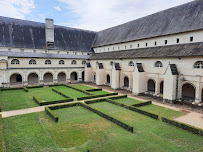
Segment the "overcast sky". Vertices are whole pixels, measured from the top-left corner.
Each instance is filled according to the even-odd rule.
[[[186,3],[193,0],[0,0],[0,16],[12,17],[14,18],[30,20],[34,21],[43,22],[45,18],[50,18],[54,19],[55,24],[60,25],[90,30],[97,31],[101,30],[136,19],[165,9]]]

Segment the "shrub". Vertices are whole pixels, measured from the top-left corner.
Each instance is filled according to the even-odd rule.
[[[152,104],[152,101],[147,101],[145,102],[144,102],[132,105],[132,106],[137,107],[139,107],[147,105]]]
[[[70,98],[70,97],[55,89],[53,89],[51,90],[66,98]]]
[[[76,106],[80,106],[80,103],[73,103],[69,104],[64,104],[53,106],[48,107],[52,110],[56,110],[59,109],[72,107]]]
[[[16,90],[24,89],[21,87],[19,88],[1,88],[0,90],[3,91]]]
[[[182,123],[177,121],[166,118],[162,118],[164,117],[161,118],[163,122],[167,123],[176,127],[180,128],[189,132],[203,136],[203,130],[199,128],[194,127],[187,124]]]
[[[89,95],[94,95],[92,93],[79,89],[69,85],[65,84],[63,85],[65,86],[75,90],[83,93]]]
[[[40,86],[27,86],[28,89],[37,88],[41,88],[45,86],[41,85],[38,85]]]
[[[107,94],[93,95],[84,97],[80,97],[76,99],[78,100],[82,100],[95,98],[102,97],[110,96],[114,95],[118,95],[118,93],[109,93]]]
[[[45,107],[45,112],[56,122],[58,122],[58,117],[49,107]]]
[[[102,88],[97,88],[95,89],[91,89],[85,90],[88,92],[98,91],[102,91]]]
[[[85,101],[86,104],[91,104],[99,102],[105,102],[106,100],[106,98],[101,99],[93,100]]]
[[[61,103],[70,102],[74,100],[73,98],[63,99],[65,100],[59,100],[51,101],[43,102],[37,98],[38,97],[33,96],[33,100],[39,104],[40,106],[52,104],[56,104]]]
[[[28,92],[28,89],[25,87],[23,87],[23,90],[26,92]]]
[[[108,115],[101,112],[100,111],[88,106],[88,105],[81,103],[81,106],[89,110],[90,111],[91,111],[104,118],[108,120],[121,127],[128,131],[133,132],[133,127],[130,126],[126,124],[125,123],[118,120],[110,116],[108,116]]]
[[[0,152],[4,152],[4,147],[3,134],[3,127],[2,116],[0,113]]]
[[[107,99],[115,100],[116,99],[127,98],[127,95],[119,95],[121,96],[111,97]]]

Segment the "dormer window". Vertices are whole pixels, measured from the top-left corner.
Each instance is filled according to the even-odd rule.
[[[47,42],[47,48],[54,48],[54,42]]]
[[[168,43],[166,39],[165,42],[166,45]]]
[[[190,42],[193,42],[193,37],[190,37]]]
[[[179,43],[179,37],[176,41],[176,43]]]

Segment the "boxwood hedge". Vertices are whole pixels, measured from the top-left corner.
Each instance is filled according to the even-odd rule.
[[[61,103],[70,102],[74,100],[73,98],[68,98],[63,100],[59,100],[51,101],[43,102],[37,98],[38,97],[33,96],[33,100],[36,102],[38,102],[36,103],[40,105],[40,106],[52,104],[56,104]]]
[[[0,113],[0,152],[4,152],[4,147],[3,134],[3,127],[2,116]]]
[[[132,106],[137,107],[139,107],[152,104],[152,101],[147,101],[140,103],[132,105]]]
[[[26,92],[28,92],[28,89],[25,87],[23,87],[23,90]]]
[[[45,107],[45,112],[56,122],[58,122],[58,117],[49,107]]]
[[[117,96],[108,98],[108,99],[115,100],[116,99],[127,98],[127,95],[119,95],[121,96]]]
[[[102,88],[97,88],[93,89],[89,89],[85,91],[91,92],[96,91],[102,91]]]
[[[89,95],[94,95],[92,93],[79,89],[74,87],[70,85],[64,84],[64,86],[68,87],[75,90],[83,93]]]
[[[189,132],[203,136],[203,130],[199,128],[197,128],[193,126],[191,126],[187,124],[182,123],[177,121],[162,117],[163,118],[161,118],[163,122],[167,123],[176,127],[180,128]]]
[[[55,89],[53,89],[51,90],[58,94],[66,98],[70,98],[70,97]]]
[[[107,94],[93,95],[84,97],[80,97],[76,99],[78,100],[82,100],[95,98],[102,97],[110,96],[114,95],[118,95],[118,93],[109,93]]]

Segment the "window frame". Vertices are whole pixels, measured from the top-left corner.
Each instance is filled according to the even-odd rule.
[[[52,64],[51,60],[47,59],[46,61],[45,59],[45,65],[51,65]]]
[[[160,61],[156,61],[154,65],[154,67],[158,68],[162,68],[163,67],[163,63]]]

